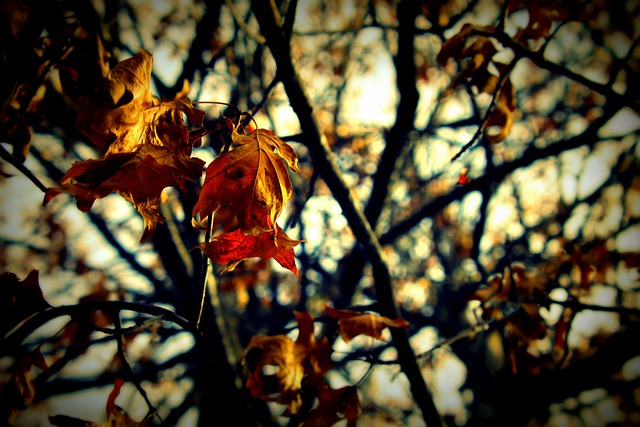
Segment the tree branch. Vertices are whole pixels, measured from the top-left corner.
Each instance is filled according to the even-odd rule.
[[[278,68],[278,72],[282,80],[291,105],[297,115],[316,169],[320,171],[321,175],[339,203],[357,241],[362,244],[372,265],[377,295],[380,302],[381,314],[391,318],[397,318],[398,314],[388,268],[383,259],[381,246],[364,214],[355,201],[339,170],[334,157],[320,131],[320,127],[314,115],[293,63],[289,45],[268,3],[262,0],[253,0],[252,7]],[[441,425],[440,417],[428,390],[405,331],[392,327],[392,340],[398,351],[399,362],[410,383],[412,393],[416,402],[422,411],[423,418],[430,427]]]
[[[0,158],[1,158],[9,163],[17,169],[26,177],[31,181],[43,192],[47,192],[47,187],[21,162],[17,159],[10,153],[0,144]]]
[[[640,113],[640,104],[627,93],[621,94],[612,89],[611,84],[601,84],[587,78],[580,74],[574,72],[561,65],[546,59],[543,52],[533,51],[527,48],[513,39],[507,34],[503,32],[493,32],[474,29],[471,34],[483,36],[496,39],[506,47],[511,48],[518,58],[527,57],[539,67],[547,70],[554,74],[564,76],[576,82],[581,84],[594,91],[603,95],[608,98],[610,104],[614,104],[620,106],[626,106],[634,110],[635,112]]]
[[[55,307],[39,312],[27,320],[15,331],[1,340],[2,344],[0,352],[0,356],[10,354],[17,349],[22,342],[34,331],[39,327],[53,319],[62,316],[76,317],[81,314],[92,313],[96,311],[100,311],[129,310],[134,312],[156,316],[162,316],[164,320],[172,322],[195,335],[196,337],[200,335],[194,324],[170,310],[163,307],[152,305],[126,301],[88,301],[72,305],[68,305]]]
[[[405,220],[392,227],[380,237],[380,244],[387,244],[392,242],[401,235],[407,232],[420,223],[423,219],[431,216],[438,212],[451,203],[462,198],[473,191],[480,191],[492,182],[498,182],[517,169],[528,166],[538,160],[557,155],[565,151],[585,145],[591,145],[599,141],[598,132],[601,127],[617,112],[619,107],[608,104],[602,115],[591,123],[590,127],[581,134],[575,137],[540,148],[532,145],[516,160],[496,166],[491,174],[486,173],[462,187],[456,187],[448,193],[434,199]]]

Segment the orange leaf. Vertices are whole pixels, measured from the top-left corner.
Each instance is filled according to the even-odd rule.
[[[492,45],[487,39],[473,42],[469,47],[464,48],[473,35],[473,31],[477,30],[485,32],[495,32],[495,29],[487,26],[479,26],[466,23],[463,25],[460,31],[448,40],[444,42],[436,58],[437,62],[440,66],[445,66],[450,58],[460,59],[480,53],[484,56],[492,56],[495,51],[491,52],[491,48],[485,43],[487,42]]]
[[[329,317],[339,319],[338,322],[342,337],[347,343],[356,336],[361,335],[366,335],[376,339],[382,340],[382,331],[388,327],[402,328],[406,329],[410,326],[409,322],[401,318],[392,319],[376,314],[368,313],[364,313],[356,311],[335,309],[329,306],[325,306],[326,313]]]
[[[197,247],[202,248],[204,254],[218,264],[226,264],[223,272],[233,270],[244,258],[259,257],[266,259],[273,258],[283,267],[297,275],[297,270],[293,248],[301,241],[290,239],[286,234],[277,224],[275,230],[263,232],[259,236],[245,234],[240,228],[232,232],[221,234],[208,243],[201,244]]]
[[[158,223],[164,220],[159,210],[161,192],[167,187],[176,187],[184,190],[184,181],[189,180],[196,180],[204,163],[199,159],[189,157],[187,148],[172,151],[163,147],[152,146],[141,148],[139,152],[108,154],[104,159],[90,160],[75,163],[61,180],[63,188],[49,188],[45,194],[44,205],[61,192],[66,192],[77,198],[77,207],[85,213],[90,210],[95,200],[105,197],[114,191],[133,204],[144,219],[144,231],[140,241],[148,240]]]
[[[495,109],[488,118],[486,122],[486,126],[484,132],[487,139],[492,142],[495,143],[503,141],[508,135],[513,125],[513,115],[507,106],[502,97],[500,97],[497,102]]]

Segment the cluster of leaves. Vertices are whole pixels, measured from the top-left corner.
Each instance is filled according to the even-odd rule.
[[[308,313],[296,312],[295,316],[298,324],[298,336],[295,342],[288,335],[265,336],[257,335],[252,338],[246,349],[243,361],[249,372],[246,386],[253,396],[285,405],[283,415],[290,417],[300,413],[304,400],[313,402],[317,397],[317,405],[308,414],[304,414],[304,426],[330,426],[343,419],[347,419],[349,426],[354,426],[360,411],[360,407],[356,386],[347,386],[337,389],[331,388],[327,383],[325,375],[333,365],[331,357],[332,347],[325,336],[317,341],[314,334],[314,321]],[[347,343],[360,334],[381,340],[384,328],[409,328],[409,323],[401,318],[392,319],[373,313],[337,309],[327,306],[325,310],[329,320],[337,323],[343,340]]]
[[[200,197],[193,209],[194,217],[204,218],[221,209],[226,210],[221,226],[224,232],[216,237],[210,242],[200,245],[205,255],[220,264],[226,264],[224,271],[231,271],[244,259],[258,256],[267,259],[272,258],[297,275],[293,249],[299,242],[288,237],[284,231],[276,222],[292,193],[292,187],[285,162],[293,171],[298,172],[297,157],[292,148],[275,135],[273,131],[258,128],[248,135],[240,134],[241,124],[234,125],[230,119],[225,119],[231,135],[231,143],[237,147],[222,154],[208,166],[205,179]]]
[[[508,136],[514,122],[513,115],[515,108],[515,90],[509,78],[509,65],[493,60],[494,56],[498,51],[491,39],[484,37],[473,37],[475,31],[491,32],[495,30],[491,27],[481,27],[470,24],[465,24],[459,33],[445,42],[437,57],[438,65],[445,67],[450,59],[455,59],[461,63],[463,68],[453,80],[448,90],[443,93],[443,97],[452,93],[456,88],[464,83],[480,92],[493,96],[496,101],[485,122],[484,127],[485,137],[490,141],[496,143],[502,141]]]
[[[442,93],[441,98],[451,95],[455,90],[463,85],[479,94],[491,95],[493,101],[486,113],[481,126],[484,136],[489,142],[498,143],[507,138],[513,126],[516,108],[515,89],[509,76],[518,58],[508,63],[496,60],[495,56],[501,51],[497,46],[498,34],[503,30],[495,26],[484,26],[466,23],[458,33],[444,42],[436,60],[441,67],[446,67],[451,59],[456,61],[461,69],[452,81],[448,89]],[[519,29],[513,37],[514,41],[524,46],[535,45],[548,40],[552,30],[569,15],[569,6],[560,2],[538,3],[540,2],[511,1],[505,9],[506,13],[510,14],[523,9],[527,11],[529,18],[527,26]]]
[[[188,97],[189,84],[172,100],[159,100],[152,95],[150,89],[152,54],[142,50],[134,56],[121,62],[110,71],[103,56],[99,56],[101,76],[82,77],[71,60],[66,62],[65,68],[71,77],[65,81],[79,110],[76,126],[98,147],[109,146],[103,157],[74,163],[61,180],[63,186],[48,189],[44,197],[44,205],[60,193],[68,193],[76,198],[78,209],[88,212],[96,200],[115,192],[134,205],[145,221],[141,242],[149,239],[159,222],[164,220],[159,208],[162,192],[167,186],[185,190],[185,181],[195,181],[201,178],[204,161],[191,156],[193,148],[200,146],[202,136],[208,132],[203,130],[204,112],[194,107]],[[293,249],[299,242],[288,237],[276,222],[293,191],[286,164],[294,171],[299,172],[296,153],[270,130],[256,129],[245,136],[242,124],[223,117],[230,135],[226,151],[209,164],[199,199],[193,209],[194,217],[206,218],[220,209],[225,211],[227,220],[222,222],[224,233],[199,246],[207,257],[220,264],[227,264],[223,271],[233,270],[242,260],[252,257],[272,258],[297,275]],[[79,94],[80,78],[98,81],[97,86]]]
[[[191,137],[181,114],[186,115],[190,122],[201,123],[205,114],[194,108],[182,93],[174,100],[161,102],[154,98],[149,89],[152,65],[152,55],[143,50],[135,56],[120,63],[108,72],[105,64],[100,68],[104,73],[98,86],[86,94],[79,94],[76,100],[79,110],[77,125],[97,147],[109,146],[103,158],[75,163],[61,180],[63,187],[49,189],[44,198],[45,204],[64,191],[76,197],[78,209],[88,212],[95,200],[116,192],[133,204],[144,219],[145,226],[141,241],[148,239],[155,229],[158,222],[164,220],[158,208],[161,194],[165,187],[183,188],[186,180],[194,181],[200,177],[204,162],[191,157],[192,147],[199,144],[200,139]]]
[[[517,263],[504,268],[503,274],[496,274],[490,277],[487,286],[475,291],[469,299],[481,301],[483,321],[496,320],[503,323],[508,345],[507,349],[514,374],[524,365],[529,373],[540,369],[540,363],[536,361],[530,361],[530,347],[532,343],[545,337],[549,328],[540,313],[540,309],[544,307],[548,308],[549,304],[543,304],[546,293],[544,278],[534,272],[529,271],[521,264]]]
[[[151,94],[152,55],[144,49],[110,69],[108,63],[109,56],[99,39],[81,44],[59,64],[63,91],[79,110],[75,126],[104,154],[101,158],[75,162],[61,179],[61,187],[48,188],[44,197],[43,206],[62,193],[73,195],[81,212],[88,212],[97,200],[115,192],[132,204],[145,221],[140,242],[149,239],[159,223],[165,220],[159,209],[164,188],[171,187],[186,191],[185,182],[200,180],[205,162],[192,156],[193,149],[200,146],[202,137],[211,132],[229,136],[223,153],[209,165],[199,198],[193,209],[194,225],[213,226],[220,225],[223,231],[210,241],[197,246],[214,262],[226,265],[222,271],[231,271],[243,260],[253,257],[275,260],[297,275],[293,249],[299,242],[288,237],[276,221],[293,193],[287,167],[298,173],[297,157],[293,149],[269,130],[257,129],[245,132],[242,124],[225,117],[219,120],[227,132],[203,129],[204,112],[196,108],[187,97],[189,86],[186,81],[182,91],[170,100],[161,100]],[[30,316],[51,307],[42,297],[35,269],[23,282],[12,273],[2,275],[3,329],[3,337]],[[17,413],[30,405],[34,397],[34,386],[29,373],[33,365],[45,371],[49,368],[37,348],[15,365],[10,379],[2,390],[6,420],[10,421]],[[115,402],[123,383],[119,379],[107,401],[107,425],[138,425]],[[92,328],[78,328],[80,324],[73,322],[61,336],[60,340],[72,340],[74,346],[88,345]],[[115,321],[111,314],[96,310],[87,321],[94,327],[107,328]],[[332,401],[336,397],[327,389],[321,389],[319,394]],[[97,57],[97,63],[87,67],[86,56]],[[67,424],[70,417],[58,416],[53,421]],[[218,213],[213,225],[208,222]],[[201,224],[197,224],[197,217],[204,218]],[[311,345],[312,340],[297,345]]]

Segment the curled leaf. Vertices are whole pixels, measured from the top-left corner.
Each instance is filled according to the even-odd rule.
[[[187,98],[159,102],[151,94],[149,89],[152,64],[152,55],[143,50],[133,57],[119,63],[101,82],[94,92],[79,98],[80,111],[76,125],[98,146],[110,144],[104,157],[75,163],[61,180],[62,187],[48,189],[43,200],[44,205],[60,193],[67,192],[77,199],[78,209],[87,212],[96,200],[115,192],[133,204],[144,219],[144,230],[141,241],[148,239],[158,224],[164,220],[159,211],[160,196],[165,187],[173,187],[185,190],[185,181],[196,181],[200,177],[204,164],[202,160],[191,157],[193,147],[199,145],[200,139],[191,135],[183,116],[191,123],[201,124],[205,113],[195,108]]]
[[[297,414],[302,402],[300,393],[302,388],[302,382],[305,376],[310,383],[324,384],[322,374],[330,368],[331,364],[328,348],[326,342],[317,343],[313,335],[313,321],[308,313],[296,312],[296,318],[300,326],[298,338],[295,342],[285,335],[267,336],[254,336],[247,347],[243,359],[243,364],[250,370],[246,386],[253,396],[269,401],[273,401],[287,405],[286,415]]]
[[[335,309],[326,305],[325,310],[327,315],[332,318],[338,319],[338,323],[342,337],[347,343],[355,337],[359,335],[364,335],[381,340],[383,330],[388,327],[402,328],[406,329],[410,326],[409,322],[401,318],[391,319],[387,317],[371,313],[364,313],[356,311]]]

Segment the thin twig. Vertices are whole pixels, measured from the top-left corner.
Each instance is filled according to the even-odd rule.
[[[478,333],[484,332],[490,329],[491,321],[486,323],[481,323],[465,330],[464,330],[450,338],[440,341],[428,350],[418,355],[417,358],[420,361],[426,360],[430,356],[432,355],[434,351],[445,346],[449,346],[454,343],[463,339],[470,338],[474,336]]]
[[[130,380],[134,385],[144,400],[147,405],[148,409],[145,419],[147,419],[154,415],[162,422],[162,419],[157,410],[150,401],[145,389],[141,385],[126,358],[124,348],[123,331],[120,316],[120,310],[115,310],[111,313],[116,333],[115,335],[117,344],[117,353],[123,368]]]
[[[146,304],[127,301],[88,301],[78,303],[73,305],[69,305],[54,307],[44,310],[34,315],[24,322],[22,325],[0,340],[0,357],[9,354],[15,351],[24,340],[35,330],[49,321],[58,317],[65,316],[76,317],[81,314],[91,313],[99,311],[127,310],[154,316],[163,316],[164,319],[177,325],[197,336],[201,335],[191,322],[172,311],[160,306]]]
[[[497,166],[491,175],[485,174],[476,178],[466,185],[454,187],[450,192],[436,198],[423,206],[413,214],[402,221],[390,227],[380,238],[381,244],[388,244],[417,225],[425,218],[432,216],[453,202],[461,199],[474,191],[479,191],[491,182],[498,182],[517,169],[529,166],[535,161],[560,154],[562,152],[585,145],[589,146],[599,142],[598,131],[618,110],[618,106],[612,105],[603,111],[602,115],[592,122],[589,127],[580,135],[540,148],[532,145],[518,158],[510,162]]]
[[[17,159],[10,153],[0,144],[0,158],[1,158],[9,163],[17,169],[30,180],[43,192],[47,192],[47,186],[40,181],[24,164]]]
[[[280,80],[278,75],[276,71],[276,75],[266,89],[264,90],[262,98],[259,103],[255,105],[252,109],[250,117],[255,117],[256,114],[262,109],[266,102],[270,94],[273,89],[280,81]]]
[[[519,59],[520,58],[514,58],[508,65],[502,73],[496,87],[494,95],[488,108],[483,117],[480,125],[468,143],[467,143],[452,157],[451,162],[453,162],[457,159],[477,142],[485,130],[487,126],[489,118],[494,111],[497,105],[497,102],[504,86],[507,81],[511,71],[512,71]]]
[[[636,112],[640,112],[640,103],[632,97],[630,93],[618,93],[612,89],[611,84],[604,84],[598,83],[559,64],[551,61],[545,58],[544,53],[532,50],[512,39],[508,34],[474,29],[471,34],[497,39],[503,46],[511,49],[518,58],[527,58],[541,68],[547,70],[553,74],[557,75],[561,75],[583,85],[592,90],[603,95],[609,99],[611,104],[617,105],[618,107],[627,106]]]
[[[586,310],[595,311],[615,313],[640,317],[640,309],[618,306],[604,306],[595,304],[583,303],[575,299],[571,299],[564,301],[555,300],[551,298],[544,298],[545,303],[557,304],[565,307],[574,309],[576,311]]]

